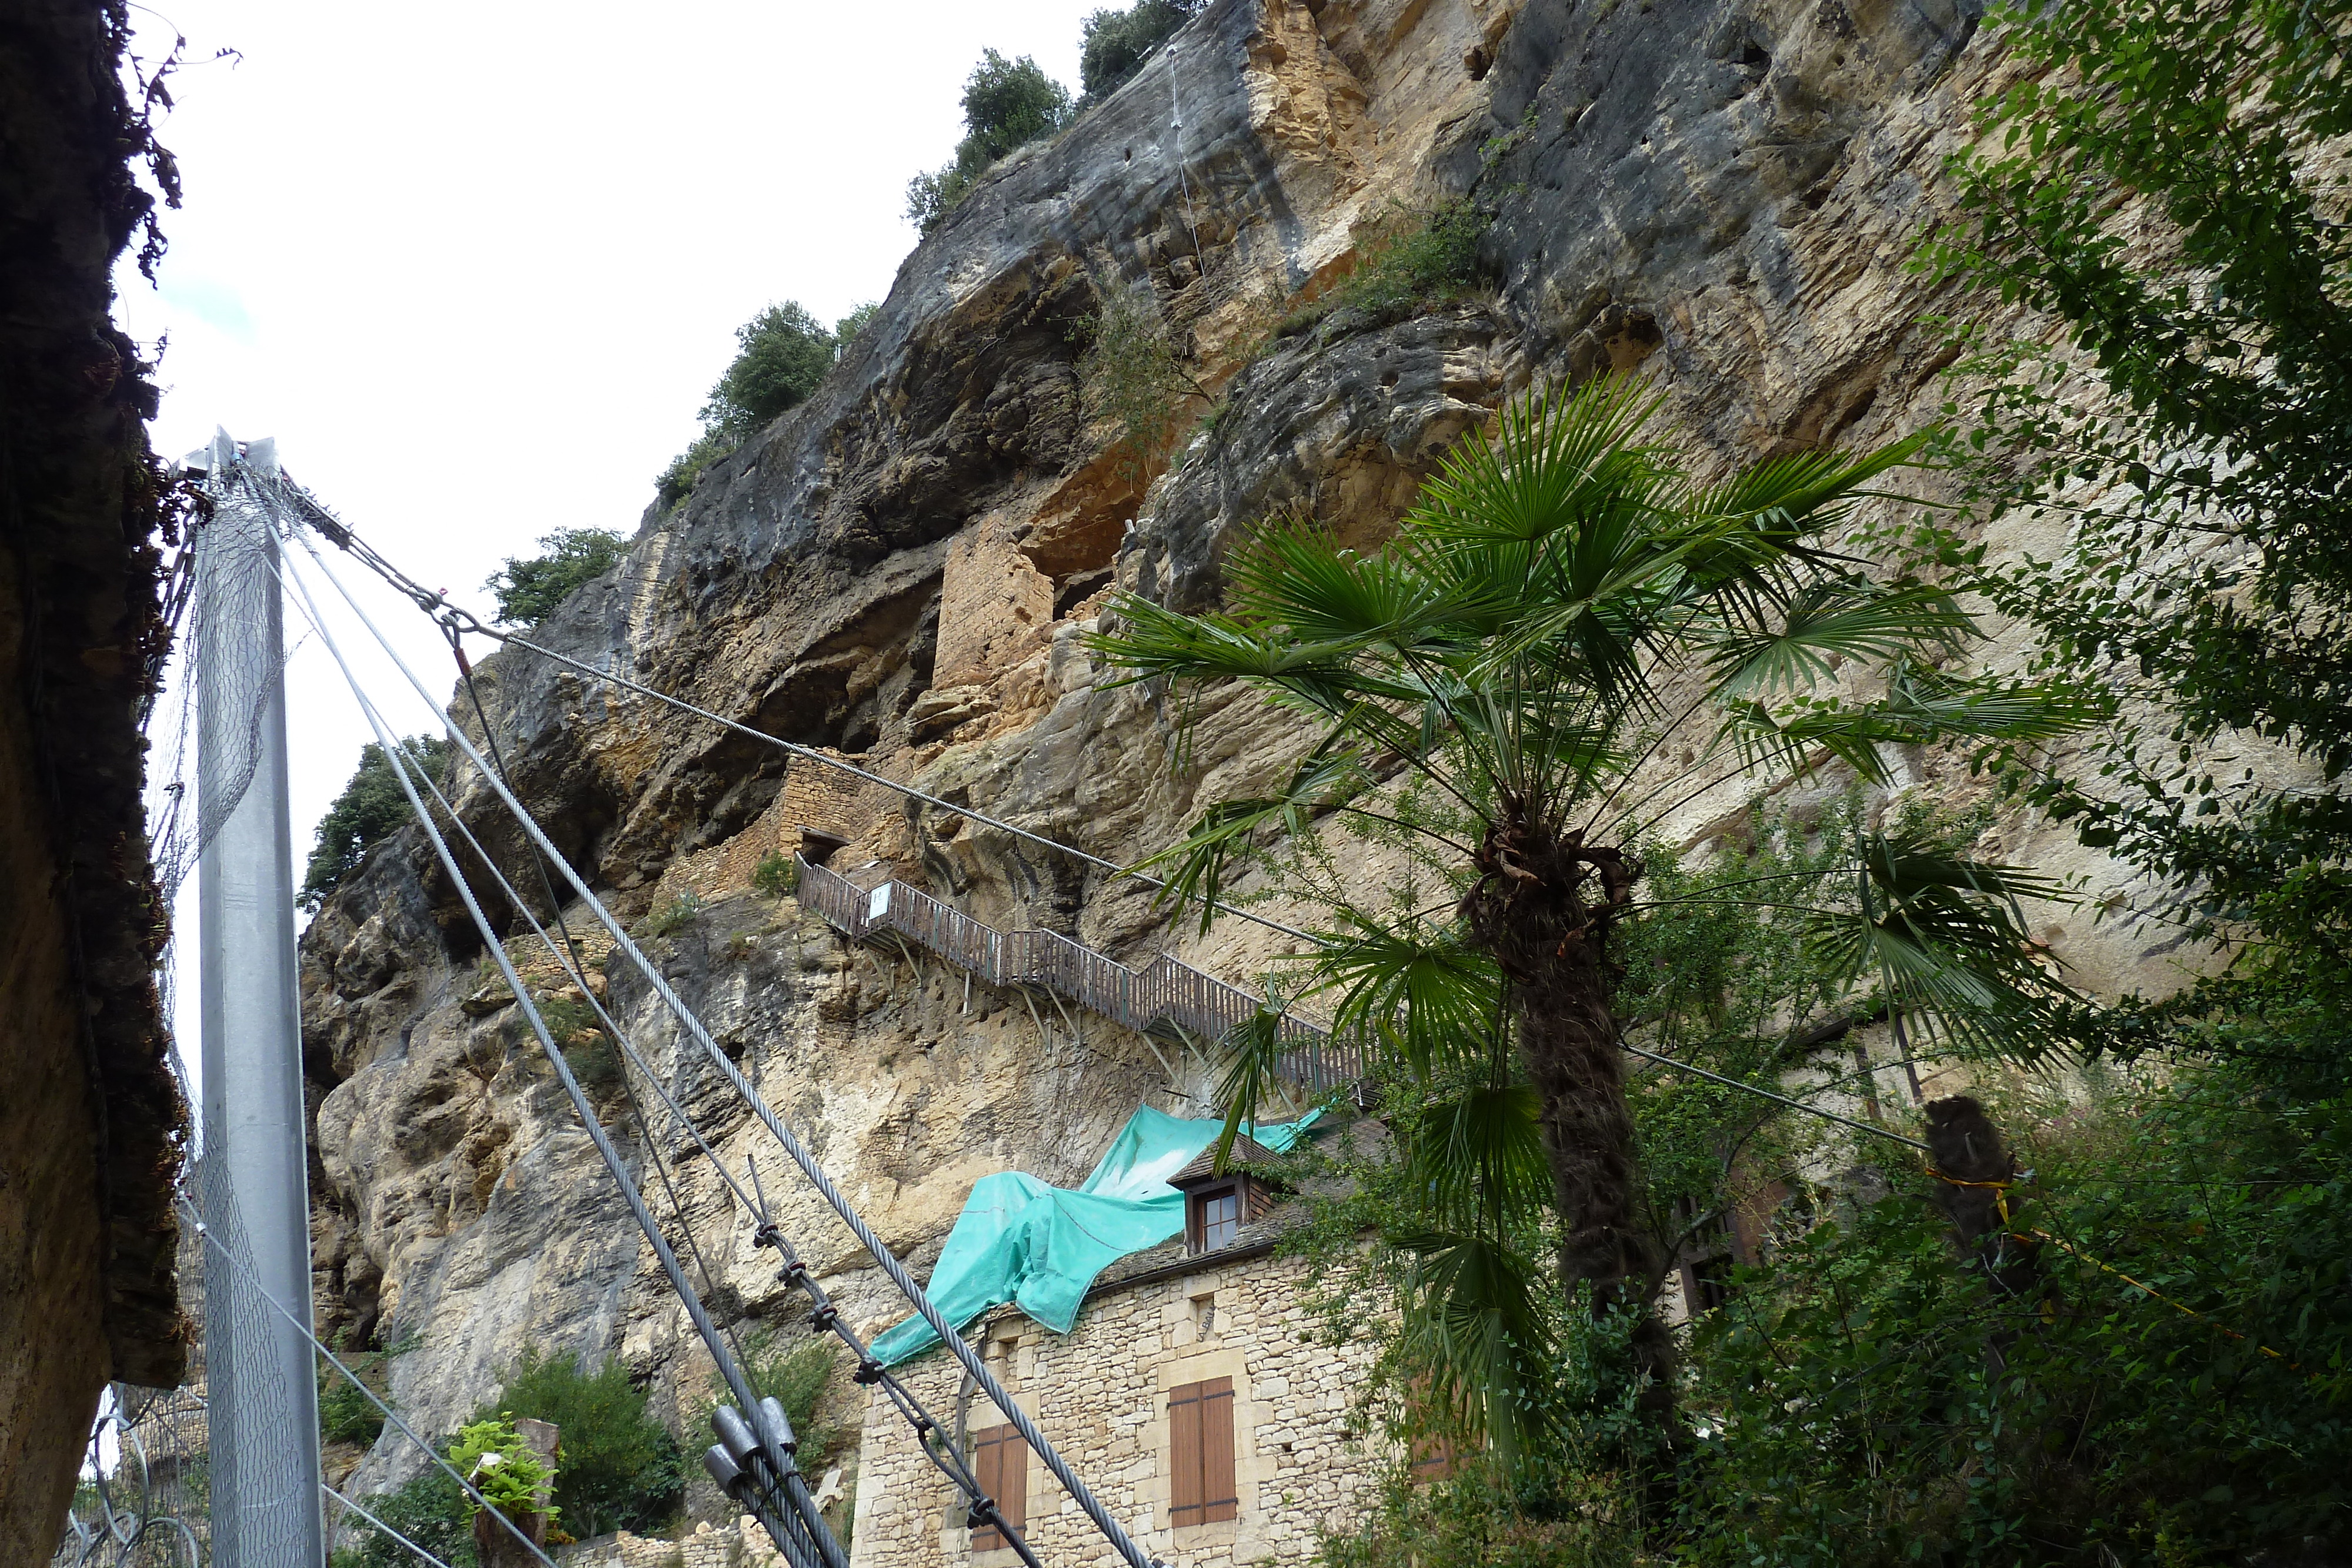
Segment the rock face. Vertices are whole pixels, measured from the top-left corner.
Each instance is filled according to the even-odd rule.
[[[1167,698],[1104,682],[1079,643],[1112,582],[1190,608],[1212,603],[1234,532],[1269,512],[1308,513],[1361,546],[1382,540],[1444,450],[1528,386],[1638,369],[1705,467],[1826,442],[1874,443],[1910,430],[1937,405],[1946,353],[1921,312],[1967,310],[1904,267],[1971,99],[1998,65],[1967,5],[1725,0],[1215,0],[1150,70],[1055,141],[1010,157],[903,266],[887,304],[815,396],[716,466],[675,514],[648,514],[625,563],[569,601],[536,635],[572,657],[1114,862],[1167,843],[1198,807],[1262,782],[1308,738],[1250,702],[1204,695],[1184,753]],[[1138,1100],[1197,1114],[1210,1071],[1090,1019],[1052,1016],[904,956],[846,948],[793,903],[750,893],[754,870],[815,827],[847,841],[831,863],[854,875],[904,875],[996,926],[1050,925],[1130,962],[1160,949],[1249,985],[1285,950],[1230,922],[1206,936],[1161,922],[1134,885],[961,815],[832,779],[742,736],[511,649],[482,663],[482,690],[520,796],[615,907],[667,933],[650,943],[670,979],[899,1255],[926,1269],[973,1177],[1010,1166],[1063,1181],[1080,1176]],[[482,953],[447,882],[404,833],[329,902],[305,940],[309,1063],[317,1097],[319,1314],[362,1343],[401,1343],[392,1391],[425,1429],[463,1415],[525,1344],[622,1355],[682,1423],[697,1411],[709,1366],[532,1040],[475,970]],[[896,1320],[898,1301],[624,964],[609,980],[614,1014],[732,1170],[754,1155],[783,1223],[863,1327]],[[1088,423],[1077,368],[1086,319],[1117,291],[1150,288],[1193,377],[1223,402],[1166,460],[1138,468]],[[682,1134],[646,1137],[615,1082],[595,1090],[603,1117],[722,1320],[776,1320],[786,1306],[747,1216]],[[1397,321],[1342,308],[1286,337],[1274,324],[1344,274],[1394,211],[1462,196],[1491,211],[1486,298]],[[457,802],[495,862],[543,904],[520,838],[473,769],[459,768]],[[364,1461],[362,1487],[414,1469],[389,1437]],[[507,900],[487,897],[517,954],[531,946]],[[2070,947],[2101,978],[2130,958]]]

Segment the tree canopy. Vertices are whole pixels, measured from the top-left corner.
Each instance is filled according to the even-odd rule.
[[[715,386],[700,416],[709,434],[737,445],[765,423],[808,400],[835,360],[835,338],[796,301],[771,305],[737,329],[738,354]]]
[[[308,860],[299,896],[303,907],[314,910],[364,860],[367,851],[409,820],[412,813],[394,764],[378,743],[363,744],[356,771],[319,823],[315,845]],[[437,783],[446,769],[449,744],[442,737],[413,737],[401,743],[409,755],[419,759]]]
[[[541,555],[526,559],[510,558],[483,585],[496,596],[499,620],[505,624],[536,625],[583,584],[611,570],[626,551],[628,541],[624,535],[600,528],[560,528],[540,538]]]
[[[925,236],[932,233],[991,166],[1018,147],[1057,132],[1070,122],[1075,111],[1067,90],[1026,55],[1009,60],[991,47],[967,79],[961,98],[966,131],[951,162],[939,170],[916,176],[908,185],[907,215]]]
[[[1090,104],[1107,98],[1136,75],[1146,58],[1198,12],[1204,0],[1139,0],[1125,9],[1103,8],[1090,13],[1083,22],[1081,47],[1081,86],[1084,102]]]

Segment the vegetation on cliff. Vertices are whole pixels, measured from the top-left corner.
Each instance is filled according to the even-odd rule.
[[[924,236],[932,234],[990,168],[1014,149],[1058,131],[1070,121],[1075,110],[1066,89],[1051,78],[1027,55],[1011,60],[989,48],[968,79],[961,97],[967,131],[948,165],[913,177],[908,186],[906,215]]]
[[[543,553],[532,558],[507,558],[501,570],[488,579],[483,586],[496,596],[499,622],[509,625],[534,626],[577,590],[617,563],[627,548],[627,538],[614,531],[596,528],[558,528],[537,541]]]
[[[363,744],[356,771],[319,823],[315,845],[308,860],[300,893],[302,906],[312,911],[361,863],[373,845],[410,820],[410,810],[396,771],[378,743]],[[439,780],[446,768],[449,744],[439,737],[413,737],[402,743]]]
[[[683,501],[709,465],[732,453],[766,423],[808,400],[846,348],[872,323],[880,307],[871,302],[857,306],[827,330],[796,300],[769,306],[736,330],[738,352],[712,390],[700,413],[704,433],[656,477],[656,507],[666,513]]]

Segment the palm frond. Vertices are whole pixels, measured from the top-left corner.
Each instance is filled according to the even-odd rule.
[[[1431,1394],[1450,1403],[1454,1425],[1471,1434],[1483,1434],[1507,1465],[1533,1437],[1526,1392],[1543,1385],[1555,1348],[1549,1324],[1539,1307],[1535,1260],[1485,1234],[1432,1228],[1416,1228],[1390,1234],[1385,1239],[1411,1259],[1406,1289],[1407,1342],[1433,1374]]]
[[[1834,678],[1837,661],[1885,662],[1925,651],[1955,652],[1976,625],[1945,589],[1915,581],[1885,586],[1859,577],[1838,577],[1809,583],[1797,590],[1768,624],[1698,630],[1714,642],[1708,655],[1719,692],[1736,698],[1811,687]]]
[[[1296,765],[1279,790],[1269,796],[1222,801],[1205,810],[1183,837],[1166,849],[1128,869],[1132,872],[1167,872],[1154,906],[1181,908],[1198,900],[1202,931],[1207,931],[1224,891],[1232,864],[1262,830],[1276,827],[1294,835],[1305,831],[1315,815],[1356,796],[1370,780],[1360,748],[1341,731],[1336,730]]]
[[[2063,886],[2022,868],[1975,860],[1920,827],[1860,834],[1853,906],[1809,915],[1803,940],[1810,956],[1851,984],[1874,977],[1892,1007],[1921,1014],[1957,1040],[2019,1059],[2032,1059],[2050,1048],[2054,1009],[2075,999],[2045,951],[2028,933],[2021,900],[2063,901]]]
[[[1426,1081],[1443,1071],[1475,1063],[1493,1055],[1500,1022],[1500,978],[1490,956],[1466,946],[1457,927],[1419,921],[1381,922],[1353,911],[1344,913],[1344,929],[1331,936],[1316,963],[1317,988],[1341,993],[1334,1016],[1334,1035],[1362,1038],[1414,1077]]]
[[[1213,1146],[1213,1168],[1221,1174],[1225,1170],[1234,1144],[1244,1121],[1255,1121],[1260,1108],[1273,1098],[1278,1083],[1279,1062],[1284,1051],[1280,1028],[1285,1013],[1270,1001],[1230,1030],[1221,1043],[1231,1056],[1219,1085],[1218,1101],[1224,1108],[1224,1121]]]

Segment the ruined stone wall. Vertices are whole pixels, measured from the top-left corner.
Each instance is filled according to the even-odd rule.
[[[1299,1563],[1311,1558],[1318,1531],[1349,1522],[1374,1478],[1381,1442],[1366,1442],[1351,1406],[1371,1353],[1361,1341],[1335,1348],[1316,1339],[1300,1291],[1307,1265],[1264,1256],[1221,1266],[1212,1255],[1179,1275],[1097,1289],[1066,1337],[1007,1309],[968,1333],[1027,1415],[1146,1551],[1172,1568]],[[1016,1560],[1012,1551],[971,1552],[961,1501],[889,1405],[877,1396],[866,1407],[852,1568],[911,1568],[971,1562],[984,1568]],[[1170,1524],[1170,1390],[1221,1376],[1233,1379],[1238,1519],[1179,1528]],[[1101,1535],[1034,1457],[1028,1469],[1026,1540],[1045,1562],[1114,1561]],[[943,1421],[957,1406],[961,1367],[937,1349],[898,1371],[917,1398]],[[974,1396],[968,1421],[974,1432],[1003,1421],[985,1396]]]

